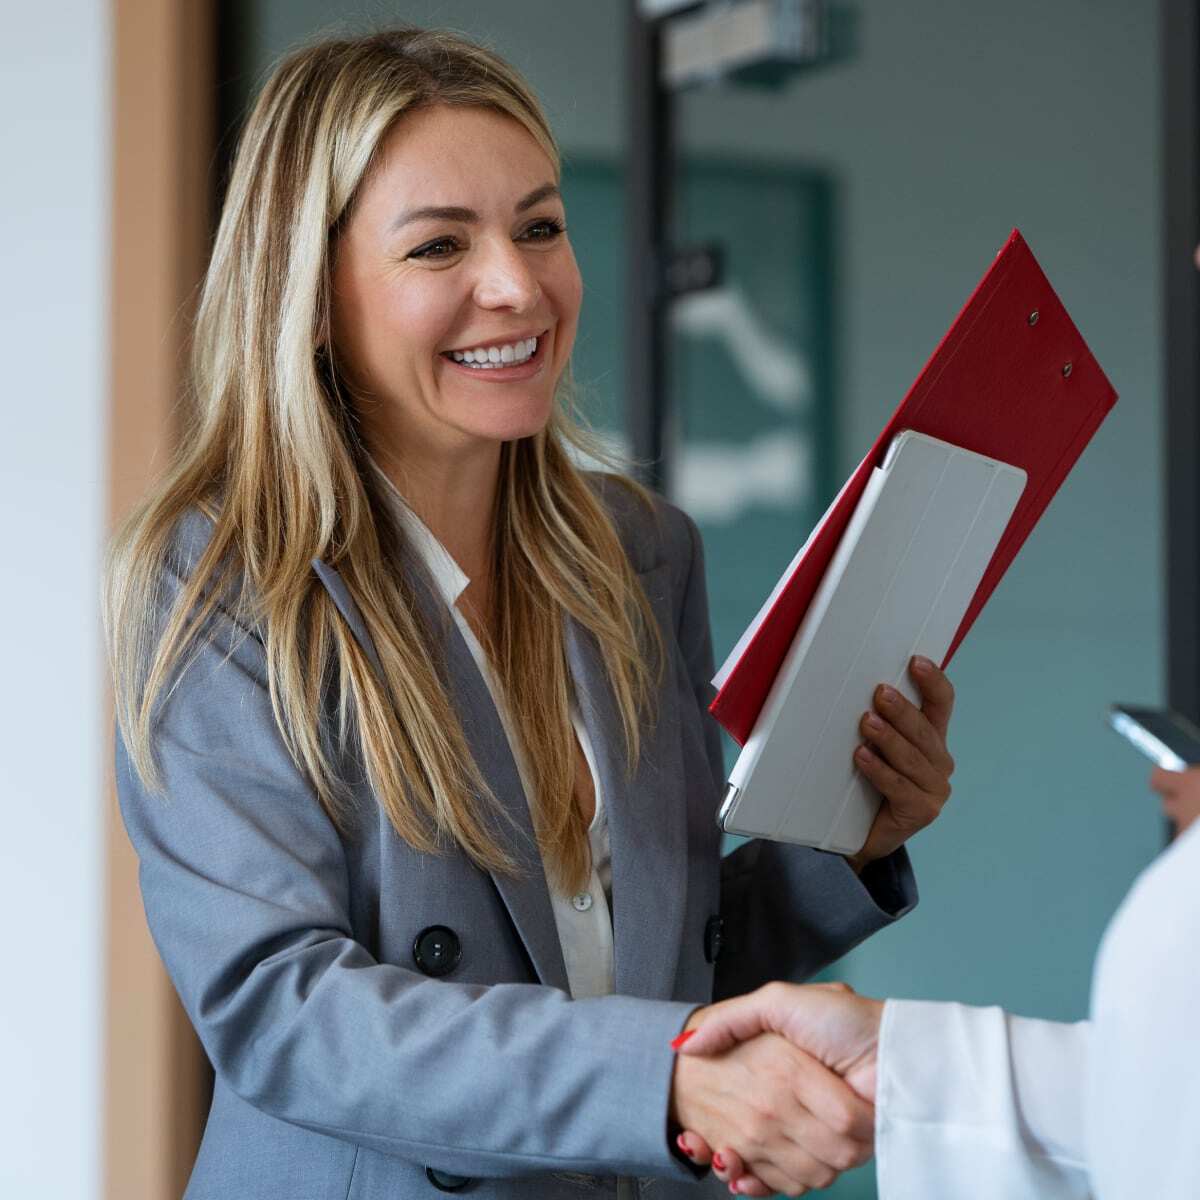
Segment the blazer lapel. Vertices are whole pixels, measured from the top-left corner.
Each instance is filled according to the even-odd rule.
[[[643,731],[642,751],[635,772],[630,778],[620,718],[595,639],[569,618],[567,622],[567,651],[579,706],[594,749],[608,818],[613,869],[612,896],[616,992],[649,998],[671,998],[685,913],[687,868],[686,815],[673,660],[670,649],[669,567],[662,566],[639,576],[669,642],[663,682],[657,697],[656,724]]]
[[[508,740],[489,691],[458,628],[422,570],[409,571],[422,612],[431,629],[443,636],[447,684],[455,710],[460,714],[468,746],[500,806],[501,816],[492,825],[496,838],[516,863],[516,874],[492,873],[492,878],[542,983],[570,991],[549,893],[526,798]],[[313,560],[314,570],[377,671],[381,671],[378,655],[348,588],[336,570],[319,560]]]

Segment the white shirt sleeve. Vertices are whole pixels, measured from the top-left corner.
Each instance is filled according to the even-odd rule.
[[[1094,1195],[1099,1200],[1195,1200],[1200,1194],[1200,959],[1200,821],[1141,875],[1108,928],[1094,973],[1091,1022],[1069,1025],[1013,1017],[999,1010],[938,1003],[886,1002],[881,1026],[876,1104],[879,1200],[1073,1200]]]
[[[997,1008],[978,1008],[946,1003],[887,1001],[880,1032],[876,1109],[876,1157],[880,1200],[1079,1200],[1092,1196],[1085,1160],[1084,1096],[1092,1031],[1089,1023],[1065,1024],[1014,1017]]]
[[[1200,956],[1200,828],[1199,821],[1139,878],[1108,929],[1097,960],[1092,1003],[1095,1037],[1092,1075],[1086,1103],[1087,1148],[1097,1195],[1103,1200],[1146,1197],[1155,1200],[1194,1200],[1200,1193]]]

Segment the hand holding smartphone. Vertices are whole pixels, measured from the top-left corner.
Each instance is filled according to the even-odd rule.
[[[1200,729],[1183,715],[1168,709],[1152,709],[1114,704],[1109,710],[1108,719],[1110,726],[1138,750],[1158,766],[1170,771],[1183,771],[1194,765],[1200,765]]]

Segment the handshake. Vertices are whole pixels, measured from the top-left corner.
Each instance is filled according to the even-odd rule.
[[[793,1196],[830,1186],[842,1171],[864,1164],[873,1154],[876,1057],[883,1002],[860,996],[844,984],[796,985],[774,982],[746,995],[698,1010],[673,1044],[679,1053],[672,1082],[670,1116],[673,1126],[681,1129],[677,1147],[695,1163],[707,1165],[738,1194],[763,1197],[778,1192]]]

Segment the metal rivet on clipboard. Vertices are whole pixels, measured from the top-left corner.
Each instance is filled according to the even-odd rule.
[[[1029,314],[1028,323],[1031,327],[1037,324],[1040,316],[1039,310],[1035,309]]]
[[[1069,360],[1062,368],[1062,374],[1064,378],[1068,378],[1071,376],[1073,368],[1072,364]]]

